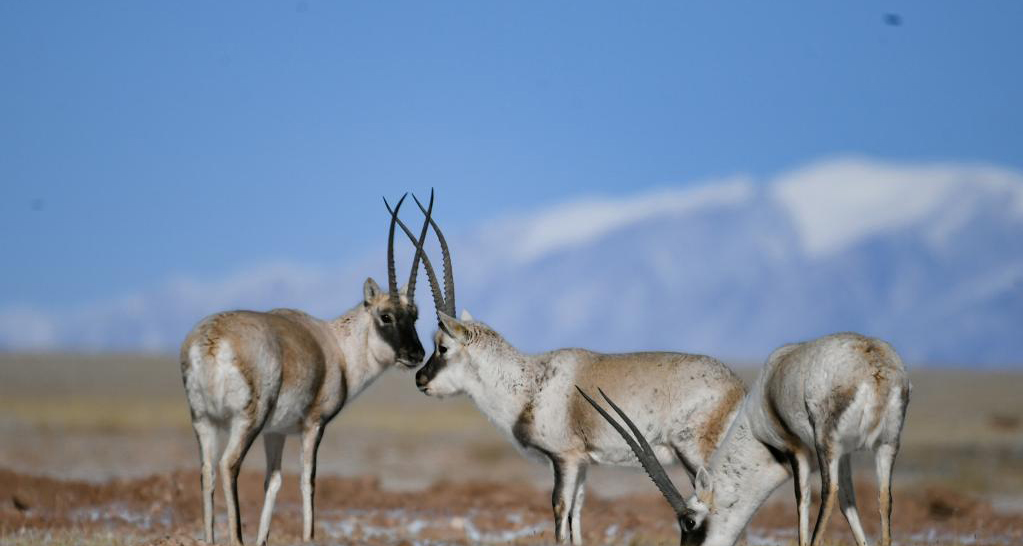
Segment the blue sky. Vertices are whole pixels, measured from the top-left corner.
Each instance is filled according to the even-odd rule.
[[[822,157],[853,152],[886,159],[978,161],[1023,169],[1022,3],[903,1],[800,4],[756,2],[533,3],[509,2],[27,2],[0,2],[0,245],[4,250],[0,305],[68,306],[140,288],[175,275],[216,277],[249,265],[272,261],[337,264],[382,247],[387,222],[379,196],[438,187],[438,212],[452,231],[494,216],[592,194],[617,195],[739,173],[768,176]],[[885,24],[886,13],[900,14],[900,26]]]

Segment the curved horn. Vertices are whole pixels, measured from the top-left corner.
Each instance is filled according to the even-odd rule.
[[[431,187],[430,202],[426,214],[426,220],[423,225],[418,242],[417,249],[413,260],[407,291],[407,297],[410,302],[414,302],[414,295],[420,258],[423,253],[422,247],[427,236],[431,218],[432,209],[434,201],[434,191]]]
[[[445,311],[449,316],[456,317],[455,295],[453,279],[453,273],[449,249],[443,234],[434,220],[428,217],[429,222],[436,234],[442,250],[444,281],[444,294],[446,306]],[[421,210],[426,214],[426,210],[413,193],[413,198]]]
[[[385,199],[385,205],[394,218],[413,244],[417,246],[417,255],[421,256],[431,287],[432,294],[436,309],[439,319],[439,312],[443,311],[445,303],[441,291],[434,269],[424,249],[418,242],[409,228],[396,216]]]
[[[388,284],[390,298],[395,301],[399,298],[394,258],[394,237],[396,221],[399,221],[397,214],[405,198],[407,197],[407,192],[397,203],[396,207],[391,214],[392,216],[389,230],[387,256]],[[384,199],[385,204],[390,212],[390,207],[385,198]]]
[[[649,444],[634,424],[618,406],[600,389],[598,390],[603,398],[626,423],[635,436],[631,435],[617,422],[596,402],[577,385],[576,387],[579,392],[608,423],[612,425],[628,444],[649,476],[676,513],[677,517],[689,512],[682,496],[677,490],[653,452]]]

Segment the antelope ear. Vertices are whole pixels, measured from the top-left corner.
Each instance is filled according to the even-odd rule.
[[[369,306],[372,302],[381,292],[379,285],[371,278],[367,278],[364,284],[364,305]]]
[[[408,290],[408,284],[406,283],[405,285],[399,288],[399,295],[402,296],[407,296]]]
[[[708,499],[712,497],[714,488],[713,477],[710,471],[701,466],[696,474],[695,485],[695,491],[698,498],[703,499]]]
[[[463,308],[463,309],[460,316],[460,320],[463,322],[470,321],[474,320],[472,316],[467,309]]]
[[[464,340],[467,330],[462,322],[450,316],[443,312],[438,312],[440,328],[449,336],[459,341]]]

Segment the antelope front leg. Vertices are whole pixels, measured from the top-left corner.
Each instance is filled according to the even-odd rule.
[[[285,443],[285,436],[281,434],[265,433],[264,442],[267,469],[264,484],[265,498],[260,520],[257,542],[257,546],[265,546],[268,538],[271,519],[276,497],[281,484],[281,462],[283,450]]]
[[[811,546],[820,546],[823,540],[825,530],[836,500],[839,486],[839,458],[828,452],[828,448],[817,446],[818,455],[822,486],[820,511],[815,525],[811,542]]]
[[[314,533],[313,519],[314,515],[314,486],[317,449],[323,434],[323,424],[318,421],[307,426],[302,435],[302,470],[300,486],[303,499],[303,541],[308,542],[313,541]]]
[[[585,493],[585,482],[587,470],[587,465],[580,465],[576,482],[575,492],[571,510],[570,521],[572,544],[575,546],[581,546],[583,541],[581,516],[581,512],[584,501]]]
[[[555,531],[557,543],[568,543],[570,539],[570,518],[573,502],[576,492],[576,486],[579,474],[580,465],[575,462],[569,462],[563,461],[556,457],[552,457],[552,461],[555,475],[555,482],[552,494],[552,502],[555,519]]]
[[[810,477],[811,469],[810,462],[806,453],[798,451],[790,456],[797,504],[798,520],[798,540],[799,546],[807,546],[809,539],[809,513],[811,501],[811,494]]]
[[[846,454],[841,457],[839,467],[840,484],[839,487],[839,499],[840,507],[848,522],[858,546],[867,546],[865,535],[860,521],[856,504],[851,472],[850,455]]]

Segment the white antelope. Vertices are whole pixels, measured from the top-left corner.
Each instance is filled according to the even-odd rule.
[[[538,455],[550,462],[555,476],[552,500],[557,541],[581,544],[583,535],[580,517],[584,499],[584,482],[589,464],[636,465],[638,461],[610,426],[596,416],[573,387],[577,384],[608,390],[621,398],[650,437],[659,457],[667,462],[679,461],[692,476],[707,460],[722,437],[745,392],[740,379],[720,362],[707,356],[661,352],[621,354],[601,354],[582,349],[562,349],[536,355],[522,354],[491,328],[463,312],[462,320],[454,319],[455,307],[451,262],[446,242],[433,219],[429,220],[440,241],[445,270],[445,296],[441,298],[436,276],[424,259],[424,265],[434,293],[440,326],[434,336],[435,350],[426,365],[416,373],[417,387],[427,395],[440,397],[465,393],[498,428],[508,434],[518,448],[530,455]],[[414,235],[399,222],[406,234],[415,243]]]
[[[840,333],[803,343],[786,345],[773,352],[707,467],[698,471],[694,496],[684,501],[653,455],[644,434],[606,394],[604,398],[632,430],[630,434],[588,396],[589,402],[628,442],[677,515],[682,532],[682,543],[716,546],[734,545],[757,509],[775,488],[794,475],[798,517],[799,546],[807,546],[809,530],[811,460],[816,459],[821,470],[822,501],[810,544],[819,546],[837,497],[858,545],[867,544],[856,507],[850,464],[850,453],[859,450],[874,450],[879,492],[882,546],[891,545],[891,478],[911,389],[902,361],[887,342],[853,333]]]
[[[268,312],[236,311],[218,313],[205,318],[190,332],[181,348],[181,364],[183,381],[200,450],[205,541],[214,542],[213,499],[217,457],[226,501],[231,544],[243,543],[237,495],[237,478],[244,456],[259,432],[263,433],[267,465],[264,502],[258,533],[258,545],[266,544],[274,502],[281,483],[281,460],[286,434],[300,434],[302,450],[301,490],[303,499],[303,540],[313,539],[313,499],[317,448],[326,424],[352,399],[395,362],[412,369],[422,361],[425,353],[414,326],[417,316],[414,293],[419,252],[414,259],[408,285],[398,289],[394,263],[394,215],[391,220],[387,256],[389,290],[384,293],[371,277],[364,282],[362,302],[334,320],[321,320],[295,309],[276,309]],[[428,231],[425,222],[421,237]]]

